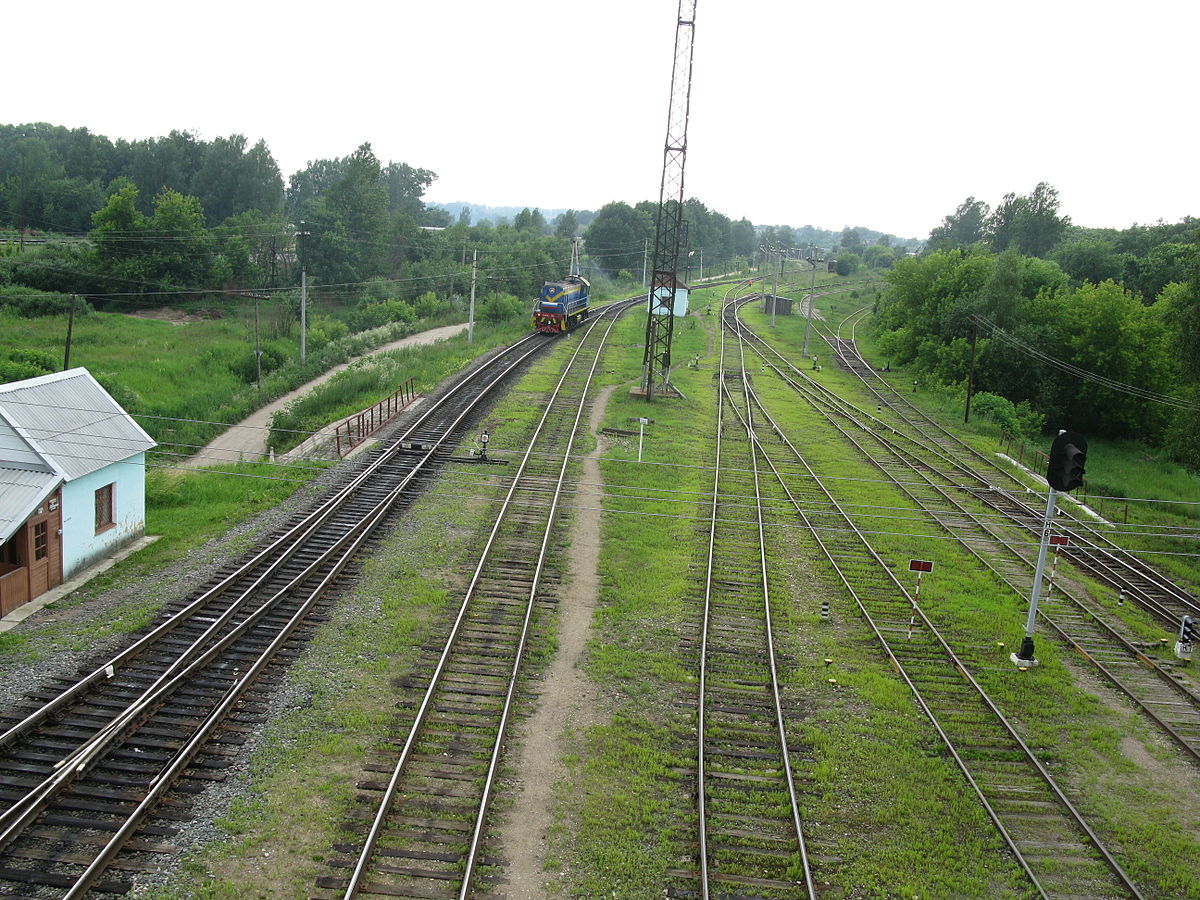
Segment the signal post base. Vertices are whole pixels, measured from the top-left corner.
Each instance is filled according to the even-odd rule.
[[[1019,668],[1032,668],[1040,665],[1037,659],[1027,659],[1017,656],[1019,655],[1015,652],[1010,655],[1010,660]]]
[[[1192,660],[1193,646],[1192,642],[1176,642],[1174,649],[1175,656],[1182,660],[1188,661]]]

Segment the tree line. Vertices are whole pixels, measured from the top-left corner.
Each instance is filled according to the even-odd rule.
[[[1043,182],[1027,195],[1007,194],[995,208],[970,196],[933,229],[921,255],[899,261],[886,276],[888,287],[879,303],[876,325],[879,348],[887,363],[908,364],[925,381],[965,391],[968,376],[977,394],[976,409],[1015,431],[1034,433],[1068,428],[1104,436],[1138,439],[1162,447],[1191,468],[1200,470],[1200,224],[1193,217],[1176,224],[1134,225],[1122,230],[1078,227],[1061,210],[1056,189]]]

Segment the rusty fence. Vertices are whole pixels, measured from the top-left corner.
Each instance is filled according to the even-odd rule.
[[[371,407],[352,416],[335,426],[335,435],[337,454],[340,459],[386,424],[399,413],[409,406],[417,397],[414,387],[414,381],[411,376],[393,393]]]

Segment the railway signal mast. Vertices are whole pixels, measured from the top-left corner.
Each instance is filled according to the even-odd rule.
[[[670,357],[675,301],[679,284],[677,275],[680,256],[683,225],[684,177],[690,96],[696,0],[679,0],[670,102],[659,203],[657,213],[652,274],[650,281],[642,389],[647,400],[652,400],[656,390],[661,393],[669,391]]]

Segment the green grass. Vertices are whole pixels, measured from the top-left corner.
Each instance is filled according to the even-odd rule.
[[[240,464],[220,467],[221,473],[211,470],[181,471],[148,471],[146,483],[147,534],[158,536],[158,540],[123,560],[53,605],[52,610],[65,610],[87,605],[103,593],[140,578],[144,583],[138,598],[118,605],[101,623],[52,617],[47,623],[39,616],[24,623],[20,629],[0,635],[0,667],[35,661],[61,651],[83,651],[105,638],[131,633],[151,623],[174,586],[157,578],[163,567],[195,553],[209,540],[293,495],[323,469],[320,465],[290,470],[268,465]],[[252,538],[246,537],[244,550],[250,550]]]
[[[265,404],[336,365],[375,346],[426,327],[396,324],[346,337],[310,351],[306,362],[301,365],[295,329],[268,316],[262,326],[263,343],[281,363],[275,371],[266,370],[261,388],[254,386],[254,324],[252,310],[226,310],[224,317],[179,324],[113,313],[95,313],[75,319],[70,361],[71,367],[86,367],[138,421],[150,435],[163,444],[203,445],[222,430],[222,423],[235,423]],[[34,348],[55,352],[65,344],[66,316],[25,319],[0,309],[0,358],[13,349]]]
[[[523,319],[503,326],[476,327],[474,345],[468,345],[464,335],[430,345],[392,350],[357,361],[273,416],[269,445],[278,452],[287,450],[299,443],[308,434],[378,403],[401,387],[411,377],[417,394],[427,392],[449,376],[461,370],[486,349],[509,343],[528,330]]]
[[[705,357],[708,332],[693,320],[677,323],[673,356],[681,362],[700,354],[700,368],[679,367],[672,378],[685,398],[644,403],[625,390],[640,380],[644,316],[632,313],[617,327],[616,348],[604,360],[603,379],[616,385],[604,424],[630,430],[629,418],[651,416],[640,465],[636,437],[606,437],[601,596],[584,670],[594,683],[594,724],[568,733],[567,778],[556,787],[557,806],[546,859],[556,897],[658,897],[694,859],[696,826],[692,750],[696,685],[697,594],[712,458],[715,359]],[[770,527],[770,582],[783,664],[782,676],[806,832],[819,851],[817,875],[828,898],[1025,898],[1030,893],[969,788],[803,529],[781,517]],[[392,681],[419,671],[419,648],[442,631],[461,589],[461,572],[493,510],[485,499],[505,487],[500,481],[453,478],[436,486],[367,564],[362,583],[289,676],[301,702],[269,726],[265,749],[254,758],[249,793],[220,820],[227,837],[191,859],[163,897],[306,896],[326,862],[365,755],[392,732]],[[1197,825],[1172,802],[1172,791],[1196,778],[1185,766],[1179,780],[1160,783],[1128,758],[1131,746],[1162,761],[1165,755],[1137,716],[1076,683],[1072,657],[1048,641],[1039,644],[1040,669],[1018,674],[1006,660],[1023,620],[1020,600],[928,523],[907,521],[899,512],[873,526],[880,551],[898,572],[912,555],[936,560],[921,589],[923,604],[1052,768],[1120,851],[1122,862],[1158,896],[1196,897]],[[840,497],[857,505],[913,509],[770,377],[755,382]],[[495,450],[516,449],[541,410],[536,403],[570,348],[565,340],[488,415]],[[777,322],[778,338],[796,357],[803,319]],[[714,308],[708,323],[714,334],[720,290],[693,293],[692,309]],[[826,364],[820,380],[852,392],[853,381]],[[822,599],[834,606],[830,621],[818,615]],[[539,660],[553,649],[550,641],[534,649]]]
[[[935,560],[935,572],[923,580],[921,603],[992,698],[1020,726],[1025,738],[1063,784],[1088,786],[1088,792],[1072,798],[1090,816],[1104,840],[1123,851],[1123,863],[1136,873],[1146,887],[1162,891],[1162,896],[1200,897],[1200,888],[1187,880],[1200,854],[1200,845],[1187,811],[1175,808],[1170,787],[1160,782],[1153,767],[1134,766],[1128,758],[1133,751],[1153,757],[1158,743],[1147,724],[1121,704],[1105,703],[1086,680],[1078,680],[1073,655],[1043,635],[1038,641],[1039,668],[1018,674],[1006,658],[1021,636],[1027,598],[1021,598],[930,525],[898,519],[878,530],[891,533],[871,536],[871,541],[903,581],[914,587],[905,565],[912,556]],[[763,393],[779,407],[788,433],[805,435],[804,452],[819,472],[840,477],[827,483],[843,502],[885,508],[911,508],[912,504],[884,482],[843,439],[832,437],[800,403],[786,403],[787,389],[766,380]],[[857,389],[847,375],[820,373],[821,381],[838,382],[843,392],[857,396]]]

